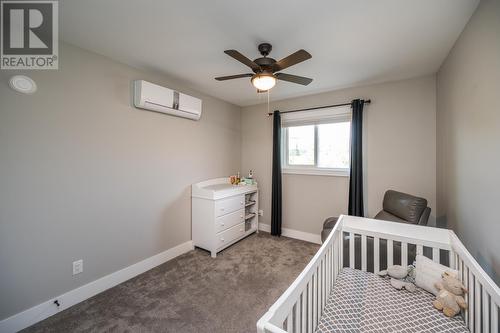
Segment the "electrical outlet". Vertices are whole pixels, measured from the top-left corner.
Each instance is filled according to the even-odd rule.
[[[258,213],[259,216],[263,216],[263,210],[259,210]]]
[[[73,264],[73,275],[76,275],[83,272],[83,261],[81,258],[80,260],[74,261]]]

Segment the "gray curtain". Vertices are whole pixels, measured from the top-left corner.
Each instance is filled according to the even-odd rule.
[[[356,99],[351,102],[352,111],[351,134],[351,145],[350,150],[351,154],[350,171],[349,196],[348,213],[350,215],[363,217],[364,215],[363,191],[362,144],[362,125],[364,100]]]
[[[271,235],[277,236],[281,236],[282,214],[282,192],[281,169],[281,117],[279,111],[274,111],[273,118],[273,151],[272,174],[272,200],[271,223]]]

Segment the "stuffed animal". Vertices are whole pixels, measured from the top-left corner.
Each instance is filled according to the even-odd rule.
[[[383,277],[389,276],[391,279],[390,284],[396,289],[400,290],[404,288],[408,291],[413,292],[417,289],[413,282],[414,280],[413,276],[414,268],[413,266],[404,267],[400,265],[394,265],[387,268],[387,270],[381,271],[377,274]]]
[[[449,317],[453,317],[460,312],[460,309],[467,309],[467,304],[462,295],[468,292],[465,286],[457,279],[455,274],[451,274],[449,271],[445,271],[442,275],[442,281],[435,284],[435,286],[439,291],[438,295],[436,296],[436,300],[434,300],[433,304],[435,308],[441,311],[442,310],[445,315]]]

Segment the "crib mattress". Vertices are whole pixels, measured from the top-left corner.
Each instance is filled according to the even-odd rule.
[[[403,290],[396,290],[390,285],[390,281],[371,273],[348,268],[344,268],[339,274],[334,288],[328,300],[316,331],[321,333],[332,332],[468,332],[464,322],[460,316],[449,318],[432,307],[435,296],[419,288],[413,293]]]

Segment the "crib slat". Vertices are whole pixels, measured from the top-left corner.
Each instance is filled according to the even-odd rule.
[[[404,267],[408,266],[408,243],[404,242],[401,242],[401,265]]]
[[[422,245],[418,245],[417,243],[416,250],[416,254],[419,255],[423,255],[423,247]]]
[[[297,302],[294,307],[294,332],[297,333],[299,332],[300,324],[300,297],[297,301]]]
[[[323,314],[323,312],[326,302],[326,297],[327,293],[326,290],[328,281],[326,275],[327,277],[326,270],[326,260],[323,264],[323,287],[322,291],[323,297],[321,304],[321,314]]]
[[[320,310],[321,312],[321,304],[320,306],[321,298],[321,275],[320,266],[318,266],[317,271],[317,288],[316,307],[316,319],[315,317],[316,322],[315,326],[317,327],[318,322],[319,324],[319,319],[321,315]]]
[[[489,332],[489,309],[488,311],[489,303],[489,297],[485,289],[483,287],[482,298],[482,302],[483,306],[482,310],[483,318],[483,331],[485,332]]]
[[[338,240],[335,240],[334,244],[333,261],[333,283],[337,282],[336,281],[338,269],[338,259],[340,255],[339,248],[338,244],[339,244]]]
[[[458,275],[459,279],[463,282],[463,268],[461,260],[460,260],[457,255],[457,257],[456,261],[457,265],[456,269],[458,270]]]
[[[329,263],[328,271],[328,275],[329,277],[327,281],[328,281],[328,295],[330,294],[332,286],[333,286],[333,258],[334,254],[333,247],[332,248],[329,252],[329,259],[328,263]]]
[[[374,273],[378,273],[380,270],[380,266],[379,257],[380,259],[379,251],[380,247],[379,243],[379,239],[380,238],[376,237],[374,239]]]
[[[308,328],[307,331],[309,332],[313,332],[313,328],[312,317],[313,319],[312,305],[313,301],[312,296],[312,279],[310,280],[307,286],[307,324]]]
[[[465,276],[467,267],[466,266],[463,261],[464,260],[460,260],[461,264],[462,274],[463,279],[461,280],[463,281],[465,280]]]
[[[481,286],[478,279],[476,277],[475,279],[475,292],[474,290],[475,298],[475,319],[476,329],[475,327],[476,332],[481,332]]]
[[[366,271],[367,269],[367,239],[366,235],[362,235],[361,240],[361,269],[362,271]]]
[[[318,292],[320,293],[319,297],[318,312],[318,321],[320,317],[321,317],[323,309],[324,293],[324,260],[322,260],[319,267],[319,277],[320,279]]]
[[[328,295],[330,282],[329,278],[330,276],[330,251],[328,251],[327,256],[325,262],[325,296]]]
[[[322,313],[323,311],[324,305],[326,304],[326,300],[328,284],[327,275],[328,277],[327,270],[327,262],[325,259],[324,264],[323,271],[323,296]]]
[[[491,332],[498,332],[499,328],[498,323],[498,305],[494,303],[493,298],[492,298],[490,306],[491,316]]]
[[[354,244],[355,242],[354,237],[354,233],[350,232],[349,235],[349,266],[350,268],[354,268],[354,261],[355,257],[354,252]]]
[[[331,266],[330,261],[330,256],[331,252],[332,251],[328,250],[326,255],[326,259],[325,270],[326,271],[325,286],[326,286],[325,293],[327,295],[329,294],[330,284],[330,270]]]
[[[343,255],[344,249],[344,233],[341,231],[339,235],[338,243],[339,259],[339,268],[341,268],[337,271],[341,271],[339,270],[344,267],[344,253]]]
[[[388,267],[393,265],[393,240],[388,239],[387,242],[387,265]]]
[[[331,282],[330,291],[332,290],[335,280],[335,267],[336,269],[335,259],[337,255],[336,244],[332,244],[331,259],[331,270],[330,268],[331,274]]]
[[[322,268],[322,262],[320,262],[320,264],[318,266],[318,286],[317,291],[318,295],[317,304],[317,313],[318,321],[321,316],[322,306],[322,271],[321,266]]]
[[[326,271],[327,277],[326,279],[327,283],[326,282],[327,290],[326,288],[327,295],[329,294],[331,285],[331,278],[332,260],[332,252],[334,252],[330,249],[328,252],[327,259],[327,267]]]
[[[451,250],[449,250],[449,267],[453,269],[457,269],[456,265],[457,261],[457,259],[455,253]]]
[[[286,321],[286,331],[289,332],[293,332],[293,309],[292,309],[287,316]]]
[[[316,269],[314,276],[313,295],[313,319],[312,317],[313,325],[313,332],[316,328],[317,322],[317,309],[318,293],[317,295],[318,289],[318,280],[317,271]]]
[[[317,269],[317,295],[316,310],[316,314],[317,318],[316,319],[318,323],[319,321],[320,316],[321,318],[321,309],[322,311],[321,304],[321,300],[322,296],[321,289],[322,285],[321,270],[321,263],[320,263]]]
[[[345,244],[343,240],[343,238],[341,238],[339,243],[338,245],[339,249],[338,266],[338,271],[336,272],[340,273],[344,266],[344,255],[345,257],[344,248]]]
[[[475,299],[474,290],[474,278],[472,273],[469,269],[468,275],[469,289],[469,295],[470,293],[469,299],[470,303],[469,304],[469,310],[470,308],[469,315],[469,330],[473,333],[475,332],[475,324],[474,326],[475,318],[475,310],[474,303]]]
[[[469,313],[468,309],[470,308],[469,299],[468,301],[470,289],[468,283],[468,267],[464,265],[463,276],[463,283],[465,287],[469,290],[469,292],[465,294],[465,300],[469,306],[468,307],[465,311],[464,315],[466,326],[469,327]]]
[[[307,303],[306,296],[306,290],[308,289],[305,289],[300,296],[300,330],[299,332],[305,333],[306,331],[306,315],[307,317],[306,308],[306,301]]]
[[[325,271],[324,276],[325,280],[324,284],[325,288],[324,295],[324,304],[326,304],[326,299],[328,294],[329,286],[329,254],[328,254],[325,261]]]
[[[440,263],[439,253],[439,249],[437,248],[432,248],[432,260],[437,263]]]
[[[331,266],[330,271],[331,273],[330,292],[333,287],[335,279],[335,259],[337,255],[336,243],[334,243],[332,244],[331,257]]]

